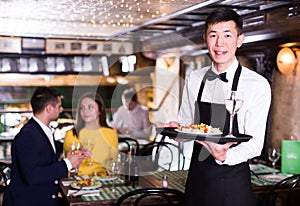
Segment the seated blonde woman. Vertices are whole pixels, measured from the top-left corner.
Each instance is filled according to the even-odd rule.
[[[64,151],[66,155],[71,148],[72,148],[72,144],[79,142],[82,148],[87,138],[91,138],[94,143],[94,146],[91,153],[91,158],[83,160],[82,164],[78,168],[78,176],[87,175],[106,175],[105,160],[116,157],[118,150],[118,139],[117,135],[116,130],[109,128],[106,122],[106,117],[105,106],[102,98],[99,94],[95,93],[85,93],[80,99],[78,103],[76,117],[76,123],[74,129],[67,131],[64,141]]]

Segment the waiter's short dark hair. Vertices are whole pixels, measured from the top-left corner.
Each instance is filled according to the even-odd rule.
[[[236,28],[239,34],[239,35],[243,33],[243,20],[241,16],[233,10],[231,8],[223,7],[219,7],[211,12],[208,16],[206,20],[205,27],[205,32],[206,34],[209,25],[216,24],[221,22],[234,21],[236,25]]]
[[[45,107],[49,104],[52,104],[54,107],[59,101],[59,97],[62,97],[59,91],[51,87],[38,87],[33,94],[31,98],[31,105],[33,113],[34,114],[38,114],[43,111]]]

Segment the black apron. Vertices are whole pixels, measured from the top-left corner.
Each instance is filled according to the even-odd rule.
[[[212,156],[201,144],[195,142],[189,171],[186,186],[186,191],[185,206],[253,206],[254,204],[252,193],[250,173],[249,167],[247,162],[232,166],[217,164]],[[229,122],[230,116],[226,109],[225,104],[218,104],[205,102],[201,102],[201,98],[207,77],[207,73],[204,77],[200,87],[197,100],[195,103],[195,114],[194,121],[196,124],[203,123],[223,129],[223,135],[228,134],[229,128]],[[238,84],[240,74],[242,69],[240,65],[239,65],[235,73],[232,86],[232,90],[236,91]],[[237,115],[235,115],[233,126],[233,135],[239,135],[237,119]]]

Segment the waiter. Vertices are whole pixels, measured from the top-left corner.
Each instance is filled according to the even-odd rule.
[[[242,31],[242,19],[236,12],[228,8],[217,8],[207,17],[206,24],[205,33],[203,37],[207,45],[212,62],[210,66],[195,70],[187,77],[184,88],[182,99],[182,103],[178,117],[179,124],[203,123],[217,127],[223,131],[223,135],[228,134],[229,126],[229,113],[226,111],[224,103],[224,91],[230,90],[244,93],[243,106],[235,117],[233,123],[233,135],[246,134],[253,136],[248,142],[219,144],[207,141],[195,141],[194,145],[192,158],[186,185],[186,195],[185,206],[250,206],[254,205],[251,186],[250,171],[247,161],[255,157],[260,155],[263,147],[267,118],[271,100],[271,93],[270,86],[266,79],[255,72],[241,65],[238,61],[235,55],[237,49],[242,45],[244,38]],[[172,122],[169,126],[176,126],[177,122]]]

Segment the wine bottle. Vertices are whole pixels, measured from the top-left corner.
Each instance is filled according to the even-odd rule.
[[[125,185],[127,186],[131,185],[132,177],[132,168],[131,164],[132,162],[131,151],[129,150],[127,158],[125,162],[124,169],[124,175]]]
[[[132,175],[131,179],[132,181],[131,183],[133,187],[137,186],[138,185],[139,177],[139,169],[138,165],[136,161],[136,151],[135,148],[132,152],[133,156],[132,157],[132,161],[131,168],[132,166],[131,172],[132,170]]]
[[[139,177],[139,168],[137,163],[135,159],[136,151],[135,153],[135,148],[131,147],[128,153],[128,157],[125,163],[124,169],[124,173],[125,185],[128,186],[130,185],[134,187],[138,185]]]

